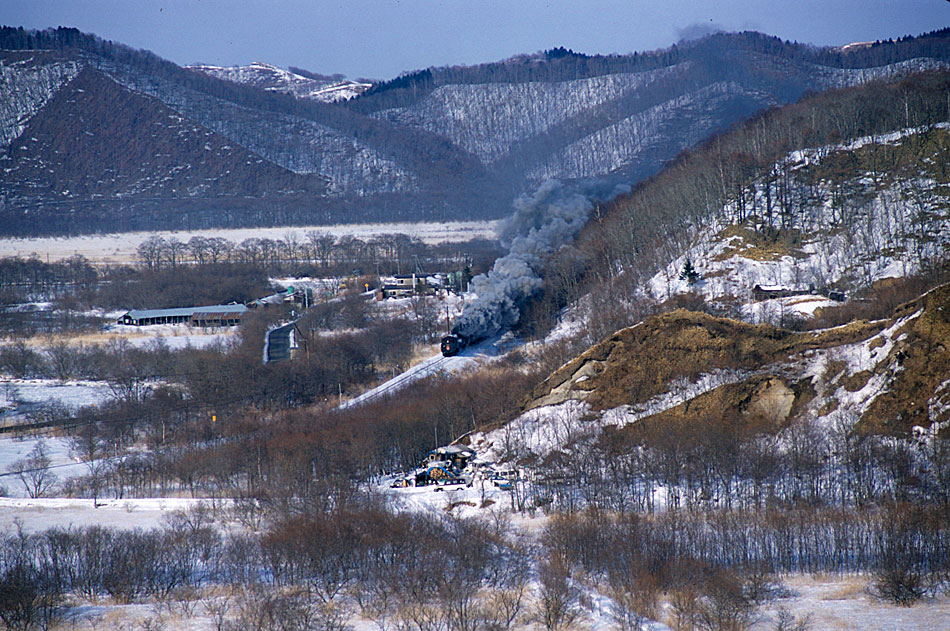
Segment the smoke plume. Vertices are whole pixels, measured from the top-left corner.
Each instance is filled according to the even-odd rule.
[[[626,187],[587,183],[581,188],[570,188],[555,180],[549,180],[541,185],[531,196],[523,195],[514,202],[514,214],[503,222],[499,231],[502,245],[509,249],[509,254],[496,260],[489,273],[476,276],[472,281],[472,289],[478,295],[475,300],[465,305],[452,330],[472,342],[494,336],[514,326],[520,317],[520,306],[543,285],[540,276],[545,260],[561,246],[573,240],[584,226],[594,203],[606,200],[630,189]]]

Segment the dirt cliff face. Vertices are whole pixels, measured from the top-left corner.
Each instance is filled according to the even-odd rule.
[[[697,312],[679,310],[648,319],[642,323],[618,332],[561,368],[536,389],[529,407],[552,404],[569,399],[586,399],[596,410],[642,403],[669,390],[670,381],[679,380],[695,381],[700,375],[716,371],[759,371],[772,364],[790,363],[807,352],[865,340],[881,330],[883,323],[856,322],[846,326],[820,332],[794,333],[766,325],[754,325]]]
[[[526,406],[527,410],[574,400],[586,402],[593,414],[620,409],[637,415],[637,423],[726,421],[758,431],[778,431],[797,420],[813,420],[853,427],[855,431],[906,436],[923,428],[946,432],[950,422],[950,287],[945,285],[898,309],[891,319],[873,322],[857,321],[843,326],[815,332],[792,332],[681,310],[648,319],[633,327],[621,330],[556,371],[535,390]]]
[[[913,431],[914,427],[930,428],[935,424],[939,424],[935,429],[945,435],[950,425],[950,332],[950,286],[945,285],[926,294],[918,300],[903,306],[897,315],[909,315],[919,310],[920,314],[899,330],[897,340],[882,365],[893,374],[887,389],[872,402],[857,424],[857,429],[864,432],[905,435]]]

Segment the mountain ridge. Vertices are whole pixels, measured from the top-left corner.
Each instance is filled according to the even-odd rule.
[[[81,67],[92,67],[131,91],[147,96],[221,137],[221,144],[239,145],[267,163],[297,174],[323,178],[328,186],[291,201],[283,194],[280,173],[268,190],[262,185],[240,202],[222,196],[221,224],[243,226],[416,219],[495,218],[508,214],[511,200],[549,178],[579,179],[602,178],[629,185],[653,174],[682,150],[764,108],[798,98],[803,92],[909,73],[950,62],[949,30],[843,53],[805,47],[754,33],[722,34],[661,51],[623,56],[588,56],[557,49],[536,56],[466,68],[427,69],[372,86],[358,97],[339,103],[323,103],[257,85],[226,81],[72,29],[32,32],[6,27],[0,30],[2,72],[23,80],[6,82],[7,93],[36,93],[36,99],[17,99],[0,114],[3,168],[18,170],[10,145],[45,102],[42,93],[62,89],[62,78]],[[5,195],[0,210],[7,233],[17,217],[27,213],[36,219],[31,225],[50,233],[100,230],[104,219],[122,226],[143,200],[102,190],[83,197],[58,189],[44,196]],[[214,222],[215,197],[204,201],[178,192],[149,202],[154,228],[191,226],[189,214],[161,212],[195,204],[205,207],[194,224]],[[31,53],[53,83],[16,65]],[[68,206],[73,217],[65,226],[59,214]],[[88,117],[107,125],[107,120],[93,110]],[[296,74],[305,85],[319,80]],[[36,143],[53,143],[54,139],[37,137]],[[84,176],[78,166],[73,179]],[[31,188],[28,181],[13,188]],[[228,169],[221,163],[218,178]],[[88,208],[100,209],[89,218]]]

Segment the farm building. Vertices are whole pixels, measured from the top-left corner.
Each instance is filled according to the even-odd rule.
[[[381,288],[377,292],[377,299],[381,300],[385,298],[396,297],[410,297],[416,295],[425,295],[433,293],[434,289],[433,285],[436,281],[435,277],[424,274],[412,274],[410,275],[398,275],[388,278],[384,278]]]
[[[236,304],[196,307],[144,310],[131,310],[118,319],[117,324],[139,326],[158,324],[187,324],[198,327],[209,327],[232,326],[240,323],[247,309],[244,305]]]

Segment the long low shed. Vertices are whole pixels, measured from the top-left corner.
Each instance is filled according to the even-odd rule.
[[[185,323],[195,326],[206,327],[239,325],[247,310],[247,306],[238,304],[197,307],[145,310],[131,310],[117,320],[117,324],[139,326],[158,324],[174,324]]]

